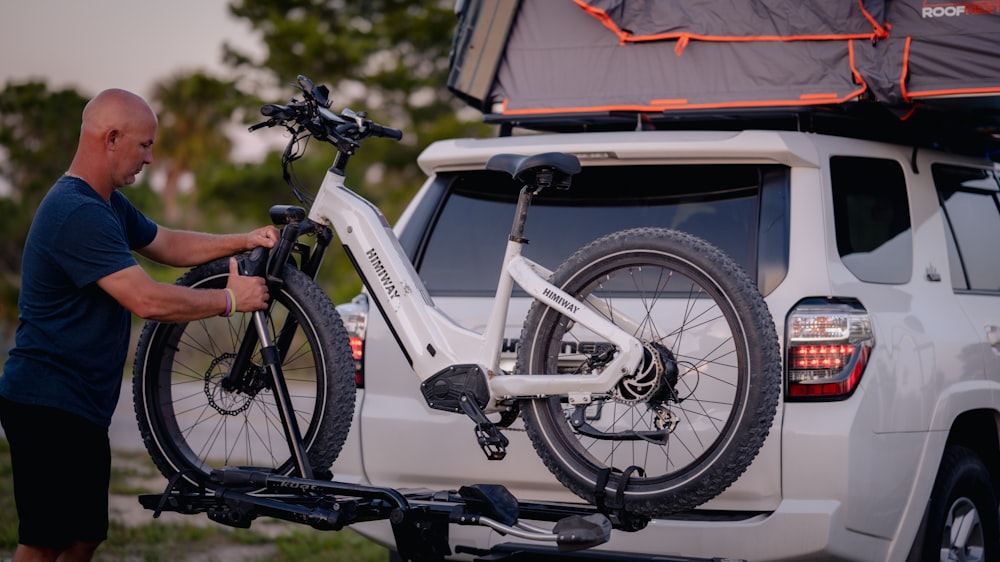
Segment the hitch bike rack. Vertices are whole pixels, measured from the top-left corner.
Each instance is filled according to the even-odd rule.
[[[139,495],[141,506],[154,511],[154,519],[163,511],[191,514],[205,513],[210,520],[232,527],[249,528],[256,517],[265,516],[305,525],[321,530],[340,530],[350,524],[387,519],[392,527],[398,553],[403,560],[418,562],[442,560],[453,554],[471,555],[475,561],[515,561],[541,558],[560,560],[598,560],[688,562],[739,562],[732,559],[657,556],[587,549],[608,542],[612,529],[636,531],[645,527],[649,519],[613,507],[551,502],[519,502],[504,486],[492,484],[463,485],[458,491],[402,490],[332,481],[279,476],[265,470],[248,467],[227,467],[212,471],[210,479],[215,488],[190,492],[176,489],[177,477],[171,479],[164,493]],[[482,526],[505,535],[531,541],[527,543],[501,543],[488,550],[458,545],[452,554],[448,539],[449,524]],[[552,523],[551,529],[521,520]]]

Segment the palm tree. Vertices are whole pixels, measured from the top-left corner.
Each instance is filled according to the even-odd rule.
[[[182,220],[189,226],[193,217],[182,217],[179,199],[182,181],[187,174],[195,178],[215,163],[228,161],[233,144],[224,128],[233,121],[232,114],[237,108],[246,106],[247,96],[237,89],[234,82],[223,80],[198,72],[173,76],[154,85],[151,103],[158,114],[159,126],[154,152],[154,169],[162,170],[163,176],[162,195],[165,223],[177,226]]]

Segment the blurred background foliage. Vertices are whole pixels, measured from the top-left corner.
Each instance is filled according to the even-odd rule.
[[[147,215],[164,226],[212,232],[245,231],[266,223],[271,204],[298,204],[281,178],[280,155],[286,137],[276,129],[256,131],[271,149],[260,161],[237,161],[231,156],[239,135],[249,135],[245,126],[260,120],[258,109],[264,103],[286,101],[297,92],[290,86],[300,73],[331,89],[334,109],[367,110],[373,120],[404,130],[403,142],[372,140],[361,149],[348,168],[348,185],[380,207],[392,223],[424,180],[415,158],[429,143],[442,138],[491,136],[496,133],[446,89],[450,50],[457,17],[452,0],[231,0],[228,7],[233,16],[248,21],[264,45],[264,56],[256,58],[225,45],[226,77],[196,72],[166,76],[154,86],[148,100],[158,114],[160,126],[154,148],[154,161],[137,183],[123,192]],[[67,169],[77,142],[82,108],[96,92],[51,89],[43,82],[6,83],[0,95],[0,267],[0,360],[12,342],[16,323],[21,251],[35,208],[50,186]],[[339,251],[330,253],[319,280],[336,304],[349,300],[361,289],[348,261]],[[317,186],[334,155],[332,147],[314,142],[294,170],[305,186]],[[143,261],[143,265],[158,281],[173,282],[182,272]]]

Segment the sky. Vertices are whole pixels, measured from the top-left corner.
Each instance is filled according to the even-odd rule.
[[[229,15],[225,0],[0,0],[0,80],[3,84],[35,78],[45,79],[51,90],[74,85],[85,95],[93,95],[106,88],[118,87],[130,90],[145,97],[151,93],[153,83],[179,72],[201,70],[221,75],[225,68],[222,62],[222,45],[225,41],[256,54],[261,52],[261,43],[244,20],[238,20]]]
[[[9,83],[37,79],[44,80],[50,90],[73,87],[85,96],[92,96],[107,88],[124,88],[149,99],[155,83],[183,72],[201,71],[228,78],[227,68],[222,61],[222,47],[225,42],[256,57],[263,53],[263,43],[246,21],[230,15],[225,0],[0,0],[0,89]],[[259,160],[268,148],[267,140],[233,133],[234,147],[233,158],[237,160]],[[0,196],[7,187],[0,185]]]

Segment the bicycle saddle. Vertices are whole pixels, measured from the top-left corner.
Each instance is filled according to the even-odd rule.
[[[485,165],[488,170],[507,172],[515,179],[530,185],[534,184],[539,172],[545,170],[551,170],[562,174],[568,177],[580,172],[581,168],[578,157],[570,154],[557,152],[550,152],[527,156],[512,154],[498,154],[491,157]],[[562,182],[557,180],[557,184]]]

